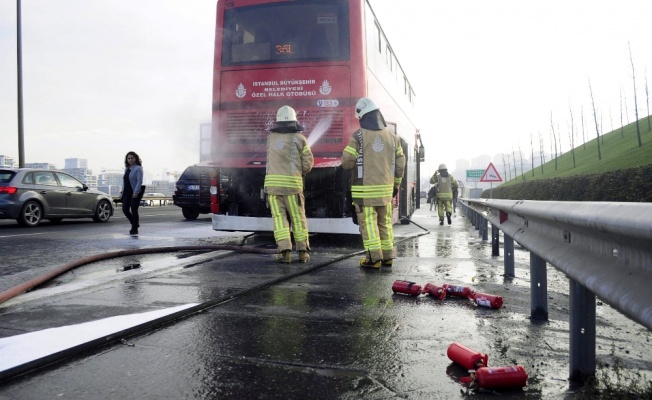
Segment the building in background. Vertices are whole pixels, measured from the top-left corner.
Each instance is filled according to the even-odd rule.
[[[0,155],[0,167],[17,168],[18,166],[13,157],[2,155]]]
[[[204,123],[200,125],[200,162],[209,161],[211,160],[211,123]]]
[[[65,158],[65,167],[63,171],[68,173],[87,185],[90,188],[94,189],[98,189],[98,185],[97,176],[93,175],[91,170],[88,167],[88,163],[87,159],[75,158]]]
[[[87,159],[75,158],[66,158],[65,161],[65,165],[64,169],[88,169],[88,161]]]
[[[123,179],[124,171],[120,169],[102,169],[97,178],[97,189],[103,192],[115,197],[120,196],[122,191]]]
[[[174,193],[175,187],[175,182],[167,180],[152,180],[151,184],[146,187],[146,193],[160,193],[166,196],[170,196]]]
[[[25,163],[25,167],[28,168],[45,169],[52,170],[56,170],[57,168],[54,164],[48,163]]]

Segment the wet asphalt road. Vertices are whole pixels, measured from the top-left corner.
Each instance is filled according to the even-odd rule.
[[[568,283],[563,275],[548,267],[549,322],[530,321],[529,253],[516,248],[516,278],[503,277],[502,257],[491,257],[491,244],[483,240],[459,211],[451,226],[439,226],[433,212],[422,209],[413,216],[413,224],[396,226],[398,258],[391,269],[368,270],[357,267],[359,256],[329,262],[362,248],[358,237],[311,237],[314,250],[310,264],[279,265],[263,254],[212,252],[132,256],[84,266],[57,279],[48,287],[20,296],[0,305],[0,337],[180,305],[223,300],[204,310],[126,338],[128,345],[117,341],[0,383],[0,399],[98,398],[209,399],[220,398],[259,399],[375,399],[497,398],[496,394],[468,390],[458,380],[467,372],[446,358],[446,348],[455,341],[489,356],[489,366],[522,365],[529,374],[528,387],[499,392],[511,398],[573,398],[574,388],[568,380]],[[600,303],[597,312],[597,357],[614,352],[629,365],[648,374],[652,369],[649,332]],[[505,306],[499,310],[478,307],[466,299],[413,297],[391,293],[392,283],[400,278],[422,284],[461,284],[479,291],[503,296]],[[174,228],[141,235],[140,244],[238,242],[242,237],[226,239],[199,225],[183,229]],[[136,270],[122,271],[124,265],[137,262],[142,266]],[[265,238],[248,239],[247,244],[265,244]]]

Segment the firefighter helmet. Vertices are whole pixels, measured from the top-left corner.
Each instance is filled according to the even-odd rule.
[[[379,109],[372,100],[366,97],[363,97],[357,101],[355,108],[355,114],[357,119],[361,119],[364,115],[372,111]]]
[[[297,122],[297,116],[296,112],[292,107],[285,105],[280,108],[277,112],[276,118],[276,122]]]
[[[438,170],[446,170],[447,168],[445,164],[440,164]]]

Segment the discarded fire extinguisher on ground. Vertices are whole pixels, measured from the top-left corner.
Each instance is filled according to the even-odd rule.
[[[492,295],[484,293],[473,292],[469,298],[475,303],[480,306],[489,307],[495,309],[500,309],[503,305],[503,298],[500,296]]]
[[[452,296],[465,298],[469,298],[472,293],[473,293],[471,289],[469,287],[463,286],[444,284],[443,286],[446,290],[447,295]]]
[[[469,371],[471,375],[468,377],[461,378],[461,382],[470,384],[477,387],[487,389],[521,388],[527,385],[528,376],[523,366],[518,365],[514,366],[494,367],[481,367],[474,371]]]
[[[488,354],[482,354],[454,341],[448,348],[447,353],[449,359],[468,370],[473,370],[482,367],[486,367],[488,362]]]
[[[428,282],[423,288],[423,292],[438,299],[439,300],[443,300],[446,296],[446,291],[445,287],[440,287]]]
[[[392,289],[394,293],[401,293],[410,295],[414,296],[418,296],[422,293],[421,286],[413,282],[400,280],[396,280],[392,285]]]

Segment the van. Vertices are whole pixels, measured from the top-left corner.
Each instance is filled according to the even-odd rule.
[[[194,165],[186,168],[175,184],[175,190],[172,197],[174,206],[181,207],[183,216],[189,220],[196,220],[200,214],[206,214],[210,213],[211,199],[210,190],[211,178],[211,174],[215,174],[215,168],[206,166]]]

